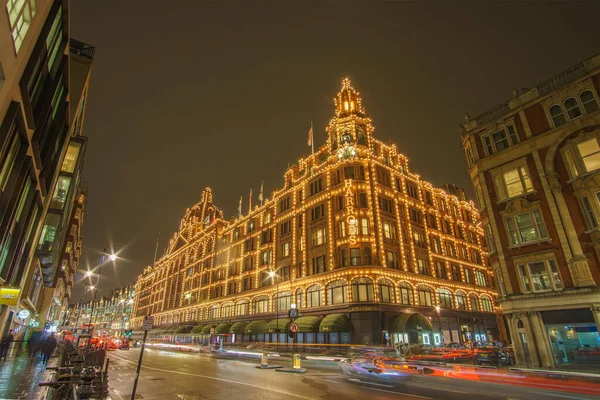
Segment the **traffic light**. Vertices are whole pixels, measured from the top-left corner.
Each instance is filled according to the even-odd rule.
[[[131,337],[132,335],[132,330],[130,329],[125,331],[125,336]]]

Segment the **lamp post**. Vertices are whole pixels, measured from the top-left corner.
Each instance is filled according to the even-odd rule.
[[[441,310],[441,307],[438,305],[434,307],[438,317],[439,328],[440,334],[440,345],[443,341],[442,339],[443,337],[443,332],[441,318],[440,314]]]
[[[279,300],[278,293],[278,280],[274,283],[276,283],[276,290],[275,299],[276,305],[275,303],[276,309],[276,330],[275,328],[276,336],[276,348],[278,352],[279,348],[278,350],[279,339],[279,335],[278,314],[278,304]],[[272,285],[275,280],[276,274],[274,271],[269,271],[269,276],[271,277],[272,283]]]
[[[77,315],[77,317],[75,323],[75,327],[76,331],[78,329],[77,327],[79,319],[81,314],[82,306],[83,299],[87,292],[95,289],[95,287],[93,286],[86,286],[85,292],[83,294],[80,299],[79,305],[79,309]]]
[[[112,262],[116,261],[117,257],[114,253],[109,255],[108,254],[104,248],[103,254],[99,268],[99,271],[97,275],[96,285],[95,286],[97,287],[99,283],[100,277],[102,272],[102,268],[105,263],[106,263],[108,257]],[[96,321],[97,317],[97,313],[96,315],[93,314],[96,300],[97,291],[95,291],[94,294],[93,302],[92,303],[91,316],[93,316],[94,320],[93,319],[94,330],[95,328]],[[90,277],[94,274],[90,271],[88,271],[86,275]]]

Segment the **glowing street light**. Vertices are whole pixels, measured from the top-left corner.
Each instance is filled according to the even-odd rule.
[[[114,262],[117,258],[117,256],[115,254],[111,254],[109,257],[110,260]]]

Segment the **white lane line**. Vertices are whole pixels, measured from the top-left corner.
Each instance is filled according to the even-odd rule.
[[[293,393],[285,391],[261,386],[249,383],[227,379],[183,372],[163,369],[146,366],[142,366],[142,368],[147,369],[163,372],[191,376],[223,382],[236,384],[246,386],[277,393],[288,396],[308,400],[313,400],[313,397],[307,397],[303,396]],[[137,365],[137,363],[117,356],[112,356],[130,364]]]
[[[328,382],[336,383],[336,384],[340,382],[338,381],[337,381],[326,379],[321,379]]]
[[[568,396],[561,394],[556,394],[544,392],[534,391],[530,391],[533,393],[542,394],[548,396],[560,397],[562,399],[571,399],[580,400],[583,398],[579,397],[576,397]]]
[[[422,388],[437,390],[446,391],[464,394],[468,393],[470,392],[456,390],[452,389],[449,389],[447,385],[439,385],[439,384],[433,387],[430,385],[424,385],[413,382],[408,382],[405,384],[412,386]]]
[[[366,389],[372,390],[389,393],[397,395],[402,395],[416,398],[429,400],[433,400],[433,398],[415,395],[401,392],[397,392],[388,390],[375,388],[371,387],[361,386]]]
[[[352,379],[348,379],[349,381],[358,383],[371,385],[385,387],[392,388],[395,386],[391,385],[382,384],[366,381],[365,381],[358,379],[350,378]]]

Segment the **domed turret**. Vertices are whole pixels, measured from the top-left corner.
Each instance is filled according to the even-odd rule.
[[[352,115],[366,116],[359,94],[353,87],[349,78],[345,77],[342,81],[342,88],[334,100],[336,111],[336,118],[343,118]]]

